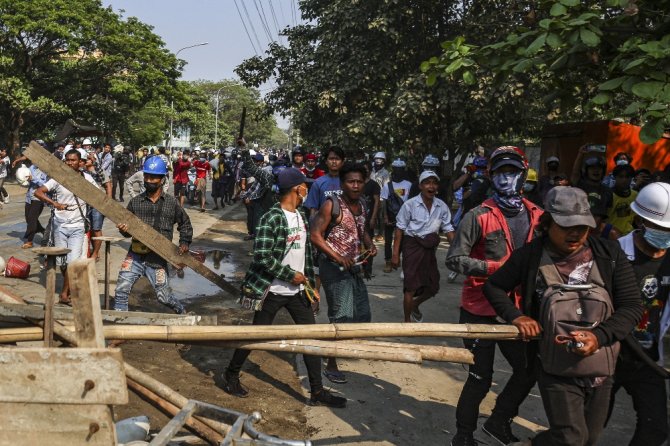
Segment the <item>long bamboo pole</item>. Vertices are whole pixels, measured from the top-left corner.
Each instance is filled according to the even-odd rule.
[[[105,335],[107,339],[134,340],[149,340],[171,342],[206,341],[219,341],[297,339],[310,339],[333,340],[376,337],[450,337],[482,339],[511,340],[519,339],[518,329],[510,325],[454,324],[376,323],[348,323],[344,324],[283,325],[227,326],[223,325],[211,326],[105,326]]]
[[[127,377],[127,386],[133,391],[148,402],[156,406],[168,414],[173,417],[180,411],[179,407],[171,403],[145,387],[131,379]],[[206,440],[211,444],[218,445],[222,442],[224,437],[219,433],[209,427],[195,417],[189,417],[184,424],[187,426],[202,438]]]

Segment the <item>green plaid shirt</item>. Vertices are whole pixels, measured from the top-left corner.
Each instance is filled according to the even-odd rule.
[[[296,272],[287,265],[281,265],[287,250],[286,240],[288,236],[288,222],[278,202],[261,217],[257,227],[254,248],[254,258],[241,287],[246,288],[255,296],[260,299],[264,294],[275,278],[287,282],[292,280]],[[309,223],[302,208],[298,208],[301,216],[307,227],[305,270],[304,274],[312,287],[315,287],[315,282],[312,245],[309,235]]]

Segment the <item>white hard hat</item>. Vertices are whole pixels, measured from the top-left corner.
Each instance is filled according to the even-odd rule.
[[[395,168],[402,168],[406,167],[406,163],[402,159],[398,158],[392,162],[391,166]]]
[[[380,158],[386,160],[386,155],[385,153],[380,151],[381,152],[376,152],[373,157],[374,158]]]
[[[121,144],[119,144],[115,146],[113,150],[115,153],[119,153],[123,151],[124,150],[124,146]]]
[[[17,170],[15,175],[17,180],[20,185],[24,187],[28,187],[29,185],[29,179],[31,175],[29,168],[24,165],[23,162]]]
[[[640,190],[635,200],[630,206],[637,215],[658,225],[665,228],[670,228],[670,184],[658,182],[649,184]]]
[[[92,143],[92,142],[89,138],[85,138],[82,143],[82,145],[91,145]]]
[[[431,154],[427,154],[422,163],[423,166],[434,167],[439,167],[439,159],[433,155]]]
[[[82,148],[77,149],[77,150],[80,154],[82,160],[86,160],[88,158],[88,154],[86,150]]]

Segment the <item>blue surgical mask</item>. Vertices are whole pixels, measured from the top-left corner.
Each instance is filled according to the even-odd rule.
[[[519,195],[518,194],[522,186],[522,172],[518,171],[519,172],[507,172],[494,174],[492,178],[493,186],[497,193],[503,196]]]
[[[666,249],[670,248],[670,231],[665,231],[649,228],[643,225],[644,231],[643,238],[652,246],[659,249]]]

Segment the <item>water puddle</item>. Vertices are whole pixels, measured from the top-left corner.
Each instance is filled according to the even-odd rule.
[[[170,270],[170,284],[176,298],[181,300],[190,299],[197,297],[210,296],[218,294],[222,292],[221,288],[198,274],[189,268],[179,271],[171,267]],[[209,268],[217,274],[222,274],[226,280],[232,280],[239,269],[239,265],[233,262],[229,251],[207,248],[200,248],[191,246],[191,253],[195,258],[201,261]]]

